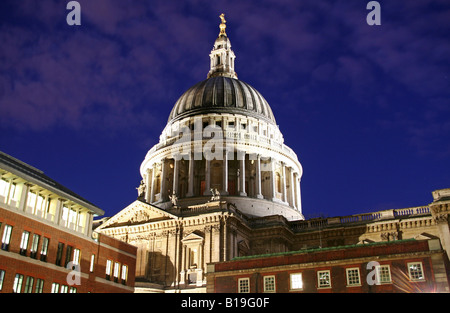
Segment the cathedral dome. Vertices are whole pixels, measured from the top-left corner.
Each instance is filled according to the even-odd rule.
[[[192,214],[219,200],[234,206],[243,214],[252,217],[275,215],[281,215],[290,220],[303,219],[301,208],[300,182],[303,171],[302,167],[294,151],[284,144],[284,139],[268,103],[260,93],[250,85],[238,79],[235,69],[235,55],[231,47],[231,43],[226,33],[226,23],[223,13],[221,16],[220,32],[209,55],[210,59],[210,68],[205,80],[198,82],[182,94],[173,106],[166,125],[160,136],[159,142],[150,149],[141,165],[142,180],[138,190],[139,199],[174,213]]]
[[[196,115],[212,113],[225,113],[240,114],[266,120],[268,122],[277,125],[272,111],[268,103],[260,93],[254,88],[248,84],[238,79],[224,76],[215,76],[200,82],[187,90],[176,102],[169,116],[169,122]]]

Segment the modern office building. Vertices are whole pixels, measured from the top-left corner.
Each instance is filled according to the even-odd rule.
[[[40,170],[0,151],[0,232],[1,238],[0,261],[0,292],[5,293],[96,292],[133,292],[136,258],[136,248],[119,240],[92,231],[93,218],[105,213],[99,208],[47,176]]]

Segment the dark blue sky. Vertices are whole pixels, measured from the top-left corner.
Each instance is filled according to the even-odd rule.
[[[368,1],[352,0],[195,1],[81,0],[81,26],[67,26],[66,0],[6,1],[0,2],[0,150],[42,170],[49,176],[91,201],[111,216],[136,199],[136,188],[140,182],[139,167],[149,149],[157,143],[173,105],[185,90],[205,78],[209,69],[209,54],[219,30],[219,13],[226,13],[228,35],[236,56],[236,70],[240,79],[255,87],[269,102],[287,144],[296,152],[304,170],[301,187],[303,212],[306,217],[347,215],[387,209],[426,205],[432,201],[431,191],[450,187],[450,2],[446,0],[417,0],[381,1],[381,26],[369,26],[366,22]]]

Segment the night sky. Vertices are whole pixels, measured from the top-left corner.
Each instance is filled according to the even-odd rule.
[[[450,0],[409,0],[381,1],[381,25],[369,26],[366,21],[368,12],[366,0],[199,1],[81,0],[81,26],[68,26],[66,0],[1,0],[0,5],[0,150],[42,170],[49,176],[101,208],[108,217],[135,201],[140,180],[139,167],[149,149],[157,142],[175,102],[189,87],[206,78],[209,68],[209,54],[219,33],[220,13],[225,13],[228,34],[236,57],[236,69],[239,79],[255,87],[270,104],[287,145],[296,152],[304,171],[301,183],[302,204],[305,217],[348,215],[381,210],[426,205],[432,202],[431,191],[450,187]]]

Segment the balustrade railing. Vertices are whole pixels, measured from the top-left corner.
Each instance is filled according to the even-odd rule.
[[[430,210],[428,206],[423,206],[419,207],[415,207],[411,208],[399,209],[388,210],[371,213],[360,214],[347,216],[327,218],[314,219],[298,221],[290,222],[291,226],[294,231],[300,231],[308,229],[319,229],[326,226],[330,225],[345,224],[366,222],[371,221],[382,220],[391,218],[406,217],[415,216],[425,214],[429,214]]]

